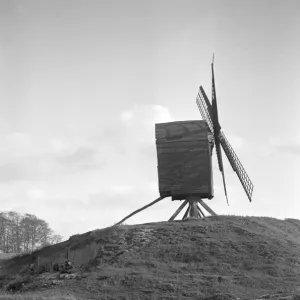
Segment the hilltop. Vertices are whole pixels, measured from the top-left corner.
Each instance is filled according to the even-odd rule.
[[[136,225],[124,225],[105,228],[74,236],[67,241],[42,249],[31,254],[1,262],[3,275],[17,273],[28,264],[35,263],[35,269],[51,270],[54,262],[62,262],[67,259],[73,263],[73,274],[61,275],[48,272],[39,274],[28,286],[24,295],[36,295],[47,296],[60,295],[61,299],[71,299],[71,295],[77,299],[209,299],[237,299],[254,299],[263,294],[276,294],[281,297],[297,293],[300,276],[300,220],[292,219],[280,220],[272,218],[260,217],[216,216],[197,220],[151,223]],[[45,284],[47,280],[52,280],[52,284]]]

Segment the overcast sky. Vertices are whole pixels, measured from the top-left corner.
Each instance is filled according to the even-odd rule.
[[[237,177],[224,158],[230,206],[227,206],[215,154],[213,158],[214,168],[215,198],[207,202],[219,214],[267,216],[279,218],[300,218],[300,103],[300,1],[177,1],[173,0],[157,1],[115,1],[59,0],[14,1],[2,0],[0,5],[0,136],[2,145],[0,149],[0,191],[1,211],[13,210],[22,213],[32,213],[47,221],[54,230],[65,237],[114,224],[132,211],[152,201],[159,196],[154,125],[159,122],[202,119],[195,103],[200,84],[211,96],[211,58],[215,52],[215,71],[220,123],[224,132],[232,145],[254,184],[253,202],[249,203]],[[181,203],[167,199],[128,220],[128,224],[167,220]]]

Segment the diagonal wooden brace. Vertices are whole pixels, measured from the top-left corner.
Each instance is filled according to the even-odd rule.
[[[165,198],[167,197],[160,197],[158,198],[152,202],[145,206],[135,211],[124,218],[120,221],[118,223],[114,224],[114,226],[118,225],[122,223],[127,219],[141,211],[147,208],[164,199]]]
[[[187,209],[182,219],[183,220],[185,220],[187,217],[189,213],[190,209],[190,204],[189,204]]]
[[[173,221],[175,218],[181,211],[185,206],[187,203],[188,205],[188,200],[185,200],[180,206],[177,210],[172,216],[169,220],[169,221]]]
[[[202,199],[199,199],[198,201],[200,205],[204,207],[208,213],[209,212],[212,216],[217,216],[217,215],[207,204],[202,201]]]

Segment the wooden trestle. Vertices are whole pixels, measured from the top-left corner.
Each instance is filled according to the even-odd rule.
[[[185,220],[189,218],[204,218],[205,216],[201,207],[205,209],[210,215],[214,216],[218,215],[205,203],[204,203],[200,196],[193,195],[189,195],[185,201],[184,199],[184,201],[176,211],[169,220],[169,221],[173,221],[184,208],[187,204],[188,206],[182,219],[183,220]],[[160,197],[143,207],[133,212],[114,225],[119,225],[132,216],[136,214],[162,200],[167,197]]]

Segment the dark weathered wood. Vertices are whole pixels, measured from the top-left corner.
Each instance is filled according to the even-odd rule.
[[[187,218],[190,208],[190,204],[189,204],[187,209],[182,219],[183,220],[185,220]]]
[[[211,143],[208,138],[210,134],[207,124],[203,121],[181,121],[177,122],[173,122],[156,124],[156,137],[159,183],[159,190],[161,196],[167,195],[172,196],[172,200],[183,199],[190,194],[197,194],[203,198],[213,198],[211,156]]]
[[[209,212],[212,216],[217,216],[217,214],[205,203],[200,199],[198,201],[200,205],[204,207],[208,213]]]
[[[190,209],[189,216],[192,217],[198,217],[198,208],[197,204],[199,199],[201,199],[200,196],[196,195],[188,195],[187,200],[188,200],[190,205]]]
[[[188,141],[183,142],[179,141],[175,141],[171,143],[165,143],[157,144],[158,167],[159,183],[159,190],[161,195],[167,192],[172,196],[177,195],[199,194],[203,198],[211,198],[212,188],[211,158],[208,139],[207,138],[202,140]]]
[[[190,217],[198,217],[198,213],[197,202],[195,201],[191,201],[190,203],[191,207],[190,212]]]
[[[207,138],[208,127],[205,121],[201,120],[190,120],[188,121],[178,121],[174,122],[164,123],[155,124],[155,133],[157,141],[166,141],[168,142],[176,140],[184,141],[189,140],[193,140]]]
[[[137,210],[130,214],[126,217],[122,219],[122,220],[115,224],[114,223],[114,227],[116,225],[118,225],[122,223],[129,218],[134,215],[143,210],[147,208],[164,199],[165,198],[167,197],[160,197],[158,198],[152,202],[145,206]]]
[[[180,206],[177,210],[172,216],[169,220],[169,221],[173,221],[176,217],[178,215],[188,202],[188,200],[185,200]]]

